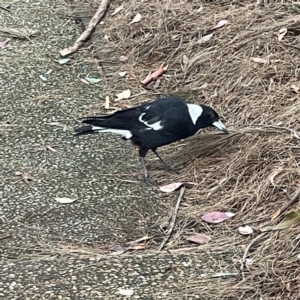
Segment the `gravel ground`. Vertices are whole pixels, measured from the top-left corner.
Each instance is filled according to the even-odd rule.
[[[121,292],[132,292],[132,299],[204,299],[200,294],[194,294],[198,279],[207,275],[206,270],[202,267],[198,257],[193,255],[173,255],[165,254],[160,256],[154,255],[134,255],[119,257],[107,257],[83,258],[65,255],[59,258],[21,261],[8,261],[4,263],[0,271],[1,278],[5,278],[5,282],[0,282],[0,296],[4,299],[121,299],[126,298]],[[202,255],[205,260],[219,268],[217,261],[206,255]],[[222,278],[215,278],[216,285]]]
[[[71,57],[75,62],[69,65],[57,64],[59,50],[67,46],[79,36],[79,29],[73,21],[59,18],[53,11],[55,1],[38,1],[13,1],[10,13],[0,10],[1,26],[39,30],[42,35],[26,39],[12,39],[6,47],[0,50],[0,106],[0,135],[1,143],[0,162],[1,166],[0,181],[0,253],[1,257],[0,280],[0,299],[117,299],[120,295],[119,288],[134,289],[133,299],[177,299],[191,298],[186,290],[188,282],[198,277],[203,271],[198,257],[193,255],[139,255],[135,253],[124,256],[113,256],[97,255],[99,249],[106,249],[115,242],[127,242],[149,234],[155,235],[158,231],[155,223],[164,212],[157,191],[149,186],[136,181],[132,175],[139,167],[137,156],[131,145],[112,135],[74,137],[71,132],[77,124],[76,119],[89,111],[96,110],[102,100],[101,85],[87,85],[79,81],[78,77],[90,74],[94,71],[88,61],[80,62],[80,52]],[[62,204],[55,201],[55,197],[67,197],[77,200],[71,204]],[[201,299],[200,295],[192,297]]]
[[[2,235],[11,234],[11,238],[6,240],[5,246],[31,244],[38,240],[94,243],[105,245],[118,239],[135,239],[145,235],[147,224],[159,214],[159,199],[154,189],[133,179],[132,172],[137,171],[139,166],[137,156],[130,144],[113,135],[105,135],[78,137],[73,136],[73,128],[79,124],[75,121],[87,110],[99,107],[101,89],[101,85],[87,85],[78,81],[78,76],[87,75],[91,70],[91,65],[78,59],[74,65],[61,65],[57,63],[59,49],[64,47],[78,36],[79,30],[73,22],[61,19],[50,12],[54,4],[50,1],[32,1],[30,5],[20,0],[11,6],[12,14],[1,12],[5,19],[7,27],[32,29],[41,31],[41,36],[27,40],[13,39],[6,48],[1,49],[1,137],[1,149],[0,160],[2,168],[0,181],[3,188],[0,192],[1,198],[0,218]],[[76,199],[75,203],[64,205],[55,201],[56,197],[65,197]],[[32,181],[25,182],[18,173],[32,176]],[[47,80],[41,79],[42,74]]]

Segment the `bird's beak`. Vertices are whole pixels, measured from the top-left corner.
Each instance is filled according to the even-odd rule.
[[[223,123],[219,120],[214,122],[211,124],[220,130],[227,134],[229,133],[227,129]]]

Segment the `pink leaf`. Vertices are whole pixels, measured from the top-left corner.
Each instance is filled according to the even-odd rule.
[[[11,39],[7,39],[3,41],[0,41],[0,48],[2,48],[6,46],[10,40]]]
[[[216,24],[218,25],[216,25],[211,29],[215,29],[220,28],[228,24],[230,22],[226,20],[221,20]]]
[[[193,186],[195,184],[192,182],[183,182],[185,183],[179,182],[176,182],[166,185],[160,187],[159,189],[163,192],[169,193],[174,191],[178,189],[182,186],[184,186],[188,188]]]
[[[217,212],[211,212],[207,213],[202,216],[202,220],[208,223],[216,224],[224,221],[234,216],[235,216],[235,214],[230,212],[219,212],[215,211]]]
[[[205,244],[209,242],[211,240],[211,236],[203,234],[198,233],[194,235],[187,238],[187,240],[201,245],[201,244]]]

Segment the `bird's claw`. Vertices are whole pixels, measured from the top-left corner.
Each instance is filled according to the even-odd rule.
[[[159,183],[157,181],[153,180],[148,177],[144,177],[144,181],[148,184],[153,186],[157,186]]]
[[[180,174],[179,170],[169,165],[165,165],[165,169],[170,172],[177,173],[175,174]]]

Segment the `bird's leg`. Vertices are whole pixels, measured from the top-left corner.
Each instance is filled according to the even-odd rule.
[[[151,149],[153,152],[160,160],[164,165],[167,170],[173,172],[177,173],[178,175],[179,171],[175,168],[166,163],[162,157],[160,156],[156,150],[157,149]]]
[[[145,182],[147,182],[149,184],[153,185],[157,185],[158,183],[150,179],[148,175],[145,163],[144,158],[146,155],[148,150],[146,150],[140,149],[139,152],[140,155],[140,159],[142,166],[144,174],[144,178]]]

